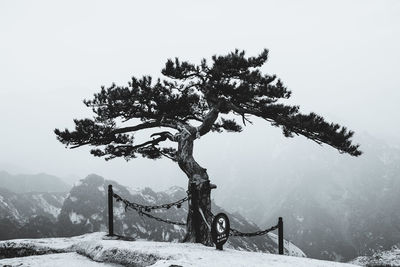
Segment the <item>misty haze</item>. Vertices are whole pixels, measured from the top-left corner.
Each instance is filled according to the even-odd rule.
[[[4,1],[0,3],[0,124],[0,266],[98,266],[400,266],[400,49],[400,2],[395,0],[375,1],[203,1],[199,2],[167,1],[138,2],[134,1]]]

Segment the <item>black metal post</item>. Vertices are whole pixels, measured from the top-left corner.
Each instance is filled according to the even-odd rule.
[[[113,228],[113,192],[112,185],[109,185],[108,188],[108,215],[109,223],[108,221],[109,231],[109,236],[113,236],[114,235]]]
[[[282,255],[284,254],[284,247],[283,230],[283,222],[282,217],[279,217],[278,224],[278,246],[279,254]]]

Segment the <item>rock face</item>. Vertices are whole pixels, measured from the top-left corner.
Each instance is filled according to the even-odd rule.
[[[64,201],[66,193],[33,193],[35,192],[17,194],[6,189],[0,187],[0,240],[21,237],[33,238],[34,237],[48,237],[57,235],[56,226],[56,222]]]
[[[96,175],[90,175],[75,184],[68,194],[62,193],[23,193],[17,194],[5,189],[0,189],[0,230],[0,239],[65,236],[66,237],[74,236],[92,232],[108,231],[107,227],[108,223],[107,196],[108,185],[112,183],[115,193],[132,202],[148,205],[170,203],[185,197],[187,192],[181,187],[172,187],[167,191],[155,192],[149,188],[134,191],[115,182]],[[186,230],[185,226],[181,226],[163,223],[140,215],[134,210],[125,210],[123,203],[114,201],[114,230],[115,234],[146,240],[176,242],[183,240]],[[277,253],[276,235],[270,234],[262,236],[244,238],[230,237],[227,246],[236,249]],[[257,226],[238,214],[232,214],[224,211],[213,202],[212,209],[214,213],[224,212],[229,216],[232,227],[244,232],[251,232],[259,230]],[[185,222],[188,210],[186,202],[179,208],[175,207],[165,210],[152,210],[151,214],[161,218],[179,222]],[[293,244],[285,243],[286,254],[300,256],[305,256],[303,252]]]
[[[56,222],[65,198],[70,187],[57,177],[45,174],[29,175],[12,175],[1,170],[0,175],[0,240],[22,237],[31,238],[46,237],[57,236]]]

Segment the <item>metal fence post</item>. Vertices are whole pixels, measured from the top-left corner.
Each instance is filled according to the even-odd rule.
[[[278,246],[279,254],[282,255],[284,254],[284,247],[283,230],[283,222],[282,217],[279,217],[278,224]]]
[[[113,192],[112,185],[109,185],[108,188],[108,216],[109,222],[108,220],[109,232],[109,236],[113,236],[114,235],[113,228]]]

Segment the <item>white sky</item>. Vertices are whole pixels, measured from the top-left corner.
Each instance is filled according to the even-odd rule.
[[[400,130],[399,116],[400,82],[400,1],[196,1],[4,1],[0,1],[0,168],[16,172],[46,172],[61,176],[73,174],[81,177],[94,172],[119,181],[125,184],[163,188],[176,184],[185,185],[186,179],[177,166],[167,160],[155,161],[140,159],[126,163],[121,159],[108,162],[90,155],[87,149],[67,150],[55,139],[54,128],[72,127],[72,119],[90,116],[90,111],[81,102],[97,91],[101,85],[126,84],[132,75],[139,76],[146,74],[158,76],[167,58],[175,57],[196,62],[215,54],[225,54],[236,48],[245,49],[249,55],[255,55],[265,48],[270,49],[270,59],[264,68],[265,72],[277,74],[293,92],[292,102],[300,105],[305,112],[314,111],[330,120],[344,124],[358,133],[365,131],[388,142],[399,142]],[[280,131],[260,122],[238,135],[205,136],[195,148],[202,165],[211,171],[228,167],[218,165],[218,158],[258,156],[265,148],[256,149],[258,140],[269,138],[274,142],[298,142],[280,137]],[[247,144],[252,155],[243,153],[236,143]],[[229,150],[217,150],[220,142],[228,142]]]

